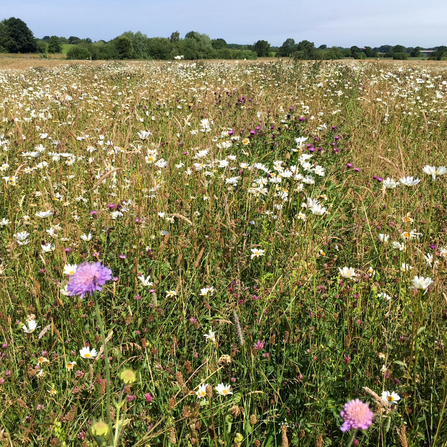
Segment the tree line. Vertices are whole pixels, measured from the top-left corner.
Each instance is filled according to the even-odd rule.
[[[21,19],[11,17],[0,22],[0,53],[40,53],[41,55],[62,53],[64,44],[72,45],[66,54],[69,59],[115,60],[136,59],[147,59],[168,60],[181,58],[190,60],[201,59],[255,59],[259,57],[288,57],[298,60],[327,60],[349,58],[361,59],[382,57],[402,60],[411,57],[421,57],[421,47],[406,47],[402,45],[384,45],[374,48],[353,46],[349,48],[321,45],[317,48],[313,42],[303,40],[297,43],[293,38],[287,38],[280,47],[271,46],[267,40],[259,40],[252,45],[229,44],[222,38],[212,39],[206,34],[190,30],[182,39],[178,31],[173,32],[169,38],[161,37],[150,37],[140,32],[126,32],[109,41],[100,40],[94,43],[90,38],[45,36],[41,39],[36,39],[33,33]],[[434,60],[447,60],[447,46],[432,47],[433,52],[427,58]]]

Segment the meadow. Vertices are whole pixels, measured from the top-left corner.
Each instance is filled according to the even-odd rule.
[[[35,67],[0,70],[0,331],[0,444],[7,446],[309,446],[447,446],[447,274],[447,64],[410,62],[189,62],[67,63],[50,61],[27,61]]]

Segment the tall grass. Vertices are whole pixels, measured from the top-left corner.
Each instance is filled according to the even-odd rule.
[[[425,165],[446,165],[446,66],[399,63],[180,63],[115,63],[4,71],[0,73],[0,166],[3,178],[0,192],[1,352],[1,442],[5,445],[168,445],[312,446],[352,444],[386,446],[443,446],[446,440],[446,278],[447,242],[445,174],[433,178],[422,171]],[[67,266],[99,261],[113,271],[113,277],[98,295],[99,319],[92,296],[66,296]],[[358,397],[376,413],[373,423],[366,431],[341,433],[343,404]],[[422,180],[414,186],[384,187],[387,176],[397,181],[409,175]],[[107,384],[101,344],[106,335],[112,381]],[[107,419],[118,422],[102,435],[91,428],[95,422]],[[81,358],[78,351],[88,345],[100,353],[93,359]],[[136,373],[136,382],[123,384],[120,374],[129,368]],[[429,288],[415,289],[414,276],[433,279]],[[380,397],[384,391],[397,393],[401,399],[392,405]],[[218,384],[231,385],[231,394],[219,395]],[[112,406],[105,409],[108,384],[112,394]],[[35,321],[39,329],[30,330],[29,320]]]

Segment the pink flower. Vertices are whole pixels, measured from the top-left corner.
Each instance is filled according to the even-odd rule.
[[[257,350],[262,350],[264,348],[265,342],[263,341],[258,340],[254,345],[254,349]]]
[[[150,393],[146,393],[144,396],[145,401],[148,402],[152,402],[153,398]]]
[[[368,405],[362,402],[358,398],[345,404],[341,413],[341,417],[343,418],[344,422],[340,429],[344,432],[352,428],[365,430],[372,424],[373,414]]]
[[[79,295],[82,299],[85,294],[94,292],[95,291],[101,291],[104,283],[112,278],[112,272],[109,268],[102,266],[101,262],[92,263],[84,262],[78,266],[75,273],[71,275],[67,285],[67,289],[69,296]]]

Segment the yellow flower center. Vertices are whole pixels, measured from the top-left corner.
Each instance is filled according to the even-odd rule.
[[[404,232],[403,234],[402,232],[402,237],[404,238],[408,238],[410,237],[410,233],[408,232]]]
[[[394,398],[391,396],[387,396],[387,400],[390,402],[394,402]]]
[[[91,358],[91,354],[87,353],[85,353],[84,356],[84,358]]]

